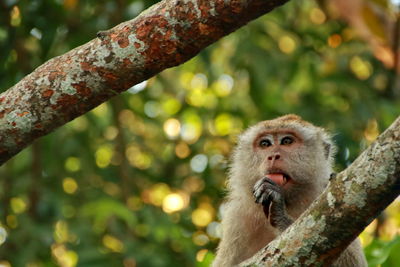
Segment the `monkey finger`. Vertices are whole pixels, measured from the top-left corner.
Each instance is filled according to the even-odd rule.
[[[253,194],[256,199],[260,198],[263,193],[270,189],[268,187],[269,185],[264,183],[259,186],[254,188],[254,190]]]
[[[268,196],[267,196],[265,191],[261,191],[260,193],[259,191],[259,194],[255,196],[256,202],[256,203],[261,204],[266,200],[267,200]]]
[[[263,206],[263,210],[265,215],[268,220],[269,218],[269,213],[270,215],[269,211],[270,207],[268,206]]]
[[[264,183],[264,186],[268,188],[268,189],[279,193],[280,195],[282,192],[282,188],[274,182],[272,181],[267,181],[267,183]]]
[[[261,195],[263,194],[264,190],[263,190],[259,188],[258,190],[257,188],[253,194],[256,200],[259,199],[260,199]]]
[[[273,200],[273,196],[272,195],[274,192],[272,190],[268,189],[266,191],[265,190],[261,196],[260,195],[259,203],[263,205],[264,206],[269,206]]]
[[[258,180],[255,184],[253,188],[253,190],[256,190],[260,187],[265,183],[266,183],[266,178],[261,178],[263,179]]]
[[[269,184],[277,186],[277,183],[270,179],[271,178],[265,177],[263,179],[264,182],[270,183]]]

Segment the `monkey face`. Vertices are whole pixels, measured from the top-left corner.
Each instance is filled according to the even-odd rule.
[[[274,130],[269,130],[260,132],[253,141],[253,152],[257,158],[260,158],[262,162],[260,166],[263,175],[269,178],[282,187],[287,188],[298,182],[302,182],[298,175],[299,165],[305,161],[301,161],[307,153],[302,136],[298,133],[289,129],[276,129]]]

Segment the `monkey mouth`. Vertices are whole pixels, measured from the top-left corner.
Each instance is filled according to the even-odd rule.
[[[291,179],[290,176],[285,173],[279,172],[271,172],[266,174],[266,177],[270,179],[278,185],[282,187],[288,183]]]

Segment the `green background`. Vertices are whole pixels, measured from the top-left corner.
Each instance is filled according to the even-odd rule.
[[[356,29],[347,25],[340,17],[340,12],[330,10],[329,1],[299,1],[293,1],[220,40],[183,65],[167,70],[122,94],[37,141],[0,167],[0,266],[208,266],[219,239],[220,206],[226,193],[224,189],[229,156],[238,134],[249,125],[284,114],[295,113],[317,125],[325,127],[334,134],[339,149],[336,169],[340,171],[352,162],[400,113],[399,85],[395,72],[374,56],[375,49],[370,40],[377,40],[383,46],[396,36],[385,30],[383,18],[397,19],[396,8],[384,0],[363,2],[365,7],[360,19],[372,34],[370,39],[361,38]],[[97,31],[107,29],[125,20],[133,18],[156,1],[33,0],[29,1],[6,0],[0,2],[0,91],[4,91],[44,62],[94,38]],[[400,232],[400,203],[396,200],[361,236],[370,266],[399,266]],[[384,15],[377,15],[369,5],[378,6]]]

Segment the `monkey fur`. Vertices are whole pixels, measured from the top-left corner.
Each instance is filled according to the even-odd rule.
[[[244,132],[239,138],[237,146],[233,153],[228,182],[228,188],[229,194],[223,207],[222,218],[222,238],[218,247],[216,257],[212,265],[214,267],[225,267],[234,266],[249,258],[279,235],[297,219],[325,188],[331,178],[335,176],[332,169],[336,148],[329,133],[323,129],[303,120],[299,116],[291,114],[258,123]],[[351,243],[335,262],[333,266],[342,267],[361,267],[368,266],[358,239]]]

